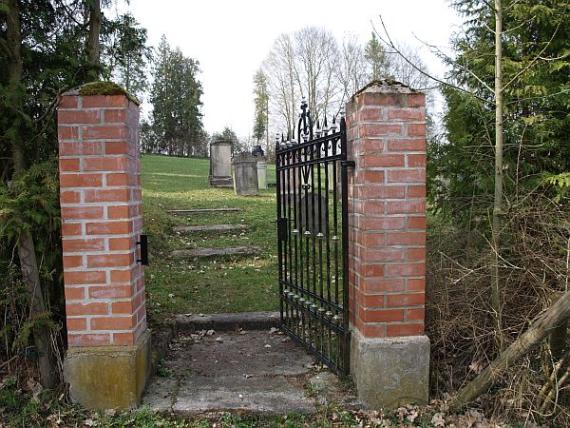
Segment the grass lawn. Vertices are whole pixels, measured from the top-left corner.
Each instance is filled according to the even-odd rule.
[[[145,273],[146,290],[149,296],[147,307],[153,321],[159,321],[171,314],[257,311],[278,309],[276,250],[275,201],[274,187],[255,197],[236,196],[232,189],[209,188],[208,183],[209,160],[205,159],[193,159],[148,155],[143,155],[142,160],[142,176],[145,231],[149,234],[150,264]],[[262,248],[261,255],[253,257],[197,260],[193,259],[177,260],[170,257],[171,250],[201,247],[220,247],[254,245]],[[171,229],[176,225],[198,225],[223,223],[244,224],[248,226],[244,232],[175,234]],[[178,217],[167,214],[168,209],[215,208],[222,207],[241,207],[243,212],[199,215],[188,217]],[[275,181],[274,166],[269,164],[268,173],[269,184]]]

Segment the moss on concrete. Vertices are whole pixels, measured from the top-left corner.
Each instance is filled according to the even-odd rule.
[[[114,346],[75,348],[70,348],[66,355],[64,371],[65,380],[70,386],[70,393],[72,400],[88,408],[97,409],[127,409],[137,407],[150,373],[151,364],[150,335],[148,331],[139,338],[136,346]]]
[[[427,336],[415,336],[392,338],[365,338],[357,331],[353,331],[351,337],[351,373],[358,391],[358,398],[367,408],[379,410],[396,408],[403,405],[412,404],[426,404],[429,399],[429,371],[430,343]]]
[[[80,96],[85,96],[106,95],[110,96],[117,95],[123,95],[136,104],[140,106],[140,101],[135,97],[119,85],[113,82],[107,81],[98,81],[85,84],[80,87],[78,91]]]

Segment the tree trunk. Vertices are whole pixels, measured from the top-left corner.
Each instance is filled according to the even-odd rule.
[[[30,317],[41,315],[47,312],[42,292],[33,238],[29,232],[25,232],[20,235],[18,245],[18,253],[23,280],[26,285],[30,298]],[[42,386],[46,388],[54,388],[57,383],[56,366],[52,348],[50,343],[51,333],[50,329],[40,323],[33,328],[34,343],[39,355],[38,361]]]
[[[453,412],[458,410],[475,399],[489,388],[499,377],[502,372],[507,369],[520,358],[525,355],[536,346],[555,329],[566,323],[570,315],[570,292],[566,292],[558,301],[540,315],[532,322],[527,331],[516,340],[503,352],[484,370],[473,380],[459,391],[457,395],[450,401],[450,408]]]
[[[500,350],[503,349],[502,314],[502,308],[500,290],[500,268],[499,270],[503,206],[503,107],[502,72],[502,9],[501,0],[495,0],[495,99],[496,103],[495,110],[496,115],[495,122],[495,177],[494,202],[492,220],[492,231],[494,250],[494,262],[492,278],[492,285],[491,302],[494,313],[497,345]]]
[[[4,0],[8,7],[6,32],[10,55],[8,67],[9,77],[9,103],[17,114],[21,111],[23,102],[20,88],[23,69],[23,63],[21,55],[21,34],[19,0]],[[33,239],[29,231],[21,233],[17,244],[22,278],[27,290],[30,300],[30,319],[47,312],[42,292]],[[32,331],[35,345],[39,355],[39,367],[42,387],[52,388],[56,385],[57,379],[55,362],[50,342],[51,332],[49,328],[37,322]],[[17,174],[25,170],[25,159],[22,145],[21,128],[17,125],[13,125],[17,128],[10,133],[14,174]]]
[[[86,43],[87,64],[88,68],[87,73],[87,81],[93,81],[98,80],[100,72],[100,33],[102,20],[101,5],[100,0],[87,0],[87,5],[89,13],[89,31]]]

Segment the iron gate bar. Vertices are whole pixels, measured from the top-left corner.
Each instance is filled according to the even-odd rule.
[[[297,139],[282,136],[276,140],[276,165],[279,281],[281,324],[283,330],[296,341],[304,346],[338,374],[345,375],[349,371],[348,290],[348,218],[346,124],[342,116],[337,126],[336,121],[329,127],[325,118],[322,129],[317,122],[315,131],[307,103],[303,101],[297,128]]]

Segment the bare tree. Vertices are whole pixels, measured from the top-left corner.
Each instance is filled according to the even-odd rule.
[[[370,73],[367,66],[367,61],[363,47],[353,35],[345,38],[340,49],[340,54],[338,59],[338,63],[336,67],[336,77],[341,87],[342,99],[346,100],[367,83],[370,78]]]
[[[399,44],[399,53],[393,50],[386,53],[387,59],[387,63],[386,68],[388,76],[414,89],[425,91],[429,91],[430,80],[426,75],[428,69],[417,49],[415,49],[407,45]],[[415,66],[410,65],[411,61]]]
[[[295,51],[298,64],[298,83],[302,96],[306,97],[310,110],[317,121],[325,115],[332,100],[337,92],[337,83],[335,76],[336,59],[338,55],[338,47],[334,36],[326,30],[314,27],[307,27],[295,33]]]
[[[262,68],[264,72],[268,77],[268,87],[271,103],[271,109],[285,124],[288,133],[292,133],[295,121],[299,91],[297,87],[298,75],[293,42],[290,36],[286,34],[281,34],[275,41],[268,57],[264,62]]]

